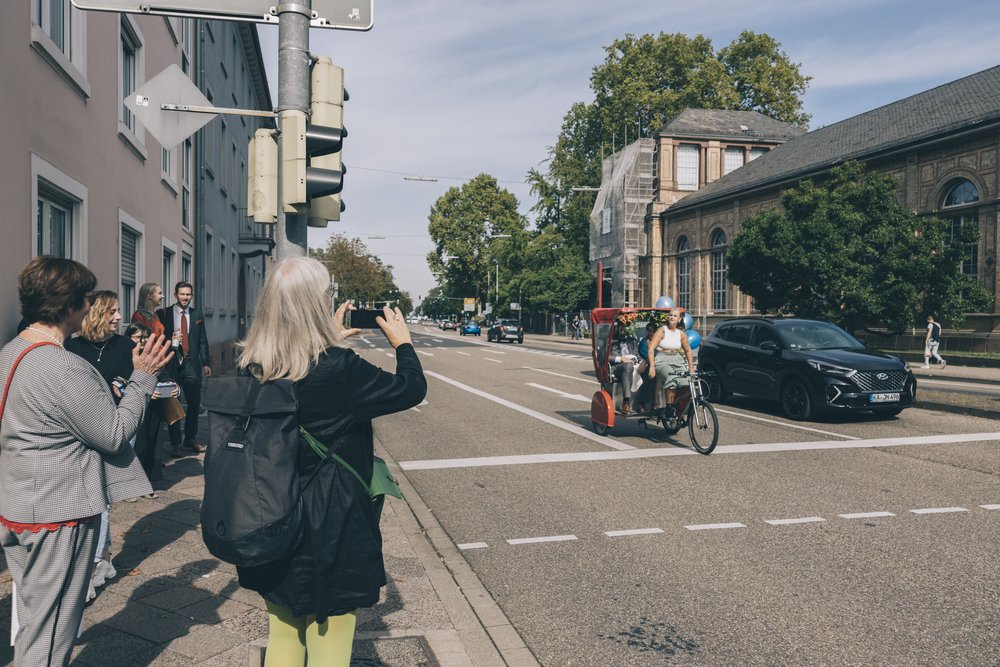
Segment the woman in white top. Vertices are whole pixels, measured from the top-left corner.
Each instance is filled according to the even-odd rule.
[[[647,354],[649,378],[656,378],[656,397],[663,396],[662,390],[666,389],[665,404],[670,409],[676,398],[676,390],[680,385],[680,374],[687,368],[688,372],[694,373],[694,365],[692,351],[682,324],[682,313],[678,308],[670,312],[668,322],[665,326],[659,328],[650,341]],[[654,407],[664,407],[655,404],[656,398],[654,398]]]

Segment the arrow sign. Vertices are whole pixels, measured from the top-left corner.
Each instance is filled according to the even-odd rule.
[[[181,69],[178,65],[172,64],[123,100],[124,105],[142,122],[148,132],[153,135],[162,147],[169,150],[178,144],[215,118],[217,114],[197,113],[186,113],[161,109],[162,104],[182,106],[210,107],[211,103]]]

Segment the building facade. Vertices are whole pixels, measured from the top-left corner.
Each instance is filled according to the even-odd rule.
[[[860,160],[872,169],[896,178],[896,199],[915,213],[948,219],[954,231],[966,223],[978,225],[981,239],[971,247],[961,270],[976,276],[995,297],[1000,289],[996,267],[999,233],[997,225],[1000,143],[1000,67],[995,67],[814,131],[794,139],[731,174],[686,197],[658,214],[659,248],[652,242],[647,262],[660,261],[666,293],[680,292],[686,279],[690,288],[690,309],[711,319],[753,313],[751,300],[729,284],[726,266],[726,249],[747,218],[763,210],[779,206],[783,192],[806,178],[821,183],[832,167],[849,160]],[[970,313],[966,325],[984,333],[998,330],[1000,314],[995,304],[991,313]]]
[[[126,318],[135,309],[139,287],[145,282],[161,282],[169,300],[174,282],[184,279],[211,291],[198,299],[202,307],[221,308],[224,303],[226,323],[209,329],[213,346],[225,346],[223,337],[236,337],[241,306],[249,317],[264,270],[261,258],[240,260],[241,240],[267,235],[246,225],[245,202],[238,198],[246,188],[246,141],[242,133],[206,130],[175,147],[165,150],[121,101],[170,64],[180,66],[197,84],[200,70],[210,72],[222,49],[200,48],[203,22],[187,19],[78,10],[67,0],[9,2],[0,31],[0,87],[5,93],[0,112],[3,157],[0,161],[0,201],[5,202],[5,243],[0,246],[0,335],[9,340],[20,318],[16,278],[22,266],[35,255],[48,254],[76,259],[94,270],[100,288],[118,291]],[[220,105],[271,109],[254,29],[233,25],[217,32],[241,37],[226,44],[233,71],[247,70],[239,93],[217,84],[227,97]],[[226,210],[219,206],[201,174],[209,150],[215,150],[216,180],[228,176]],[[214,131],[220,143],[214,149],[203,137]],[[227,262],[222,262],[221,240],[225,242]]]

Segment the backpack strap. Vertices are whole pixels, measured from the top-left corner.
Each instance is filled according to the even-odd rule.
[[[324,462],[330,459],[335,460],[350,472],[371,495],[370,484],[364,480],[360,474],[345,460],[337,454],[329,449],[321,442],[309,433],[304,427],[300,426],[299,429],[300,435]]]
[[[56,347],[60,347],[53,342],[38,342],[31,345],[21,352],[14,362],[9,373],[3,392],[2,399],[0,399],[0,421],[4,411],[6,402],[12,379],[17,367],[27,353],[32,350],[39,347],[50,345]]]
[[[237,419],[236,427],[245,433],[248,428],[256,402],[261,391],[262,385],[259,381],[252,382],[242,411]]]

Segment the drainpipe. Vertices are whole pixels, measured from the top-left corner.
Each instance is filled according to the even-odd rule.
[[[205,129],[195,134],[195,162],[198,167],[198,190],[195,221],[194,252],[194,300],[195,306],[204,311],[205,277],[205,249],[204,245],[205,233],[205,213],[204,209],[205,201]],[[197,88],[203,91],[205,87],[205,70],[204,63],[205,57],[204,36],[205,24],[204,20],[197,20],[198,32],[198,39],[196,56],[197,62]]]

